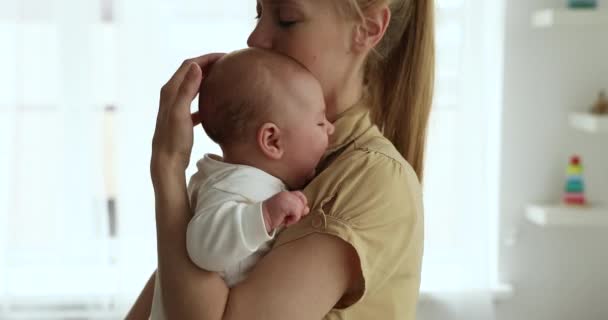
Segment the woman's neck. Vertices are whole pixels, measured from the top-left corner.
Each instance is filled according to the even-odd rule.
[[[334,93],[326,97],[327,113],[327,117],[330,122],[334,122],[338,116],[356,104],[360,100],[363,95],[363,76],[361,72],[358,72],[345,81],[333,90]]]

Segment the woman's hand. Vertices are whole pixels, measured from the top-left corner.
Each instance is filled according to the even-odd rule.
[[[156,216],[158,265],[157,273],[166,311],[170,319],[220,319],[224,311],[229,291],[224,282],[217,274],[198,269],[191,261],[187,254],[185,238],[188,223],[192,216],[186,187],[185,170],[189,163],[193,142],[193,120],[190,114],[190,106],[193,99],[197,95],[204,75],[212,64],[220,58],[223,54],[210,54],[192,59],[186,60],[162,89],[156,127],[153,140],[151,164],[151,173],[154,189]],[[210,303],[201,305],[200,297]]]
[[[159,176],[170,171],[183,174],[189,163],[193,142],[193,127],[198,119],[190,114],[190,105],[198,93],[204,75],[214,63],[224,55],[223,53],[212,53],[185,61],[166,84],[161,88],[159,107],[152,146],[151,173],[154,184]]]

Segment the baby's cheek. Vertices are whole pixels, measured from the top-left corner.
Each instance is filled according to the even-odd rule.
[[[329,138],[326,134],[324,138],[322,141],[319,146],[319,151],[321,154],[322,155],[325,153],[329,145]]]

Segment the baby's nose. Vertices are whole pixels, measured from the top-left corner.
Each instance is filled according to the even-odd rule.
[[[335,127],[331,122],[327,121],[327,133],[328,135],[332,135],[334,133],[335,129]]]

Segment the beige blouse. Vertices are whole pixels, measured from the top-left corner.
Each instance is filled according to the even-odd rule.
[[[278,235],[275,246],[279,246],[315,232],[337,236],[351,245],[356,251],[360,260],[364,283],[360,291],[350,296],[345,296],[339,304],[347,307],[335,307],[324,319],[346,319],[350,320],[377,319],[389,320],[393,319],[414,320],[419,289],[423,246],[423,212],[421,186],[413,169],[371,121],[369,110],[364,103],[345,111],[334,124],[336,128],[327,153],[319,168],[320,173],[304,190],[311,208],[311,213],[297,224],[285,230]]]

